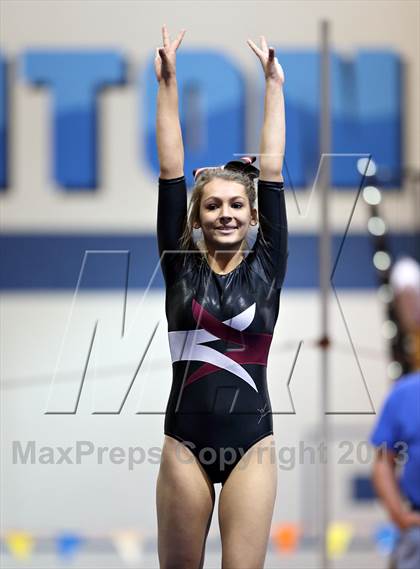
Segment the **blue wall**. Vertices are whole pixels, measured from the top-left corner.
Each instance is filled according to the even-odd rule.
[[[332,153],[347,155],[334,158],[332,166],[332,183],[336,188],[357,187],[360,177],[356,168],[357,157],[370,155],[378,165],[378,177],[382,187],[397,187],[401,185],[402,144],[402,98],[401,63],[399,55],[391,51],[360,50],[349,60],[334,52],[331,58]],[[100,160],[98,153],[98,128],[101,118],[96,111],[101,90],[113,85],[125,85],[127,78],[126,59],[119,51],[94,51],[82,50],[64,51],[29,50],[21,55],[21,79],[31,85],[44,88],[51,101],[50,124],[44,126],[51,131],[52,177],[58,187],[69,191],[92,191],[98,187]],[[197,167],[225,163],[236,153],[245,152],[255,148],[255,141],[246,140],[246,121],[251,111],[261,116],[263,108],[263,77],[260,69],[255,68],[255,84],[260,91],[259,108],[247,110],[245,76],[234,60],[215,50],[192,51],[184,50],[177,59],[181,120],[186,148],[186,169],[188,184],[192,184],[192,170]],[[320,109],[320,55],[315,50],[279,50],[286,78],[284,89],[286,104],[287,138],[284,174],[287,185],[296,188],[308,187],[314,180],[320,157],[319,139]],[[144,141],[145,153],[139,157],[139,168],[148,168],[157,175],[158,169],[155,128],[157,82],[154,75],[153,56],[138,73],[139,113],[142,118],[138,127],[138,137]],[[7,148],[9,131],[7,101],[8,86],[5,60],[0,58],[0,187],[6,189],[8,178]]]

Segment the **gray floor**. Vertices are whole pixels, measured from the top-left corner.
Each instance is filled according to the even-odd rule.
[[[126,565],[113,553],[105,554],[80,554],[70,563],[63,564],[55,555],[47,554],[43,555],[39,554],[32,557],[30,561],[15,560],[7,554],[3,554],[1,558],[1,569],[64,569],[68,568],[77,569],[124,569],[131,567],[138,569],[159,569],[157,555],[152,553],[144,555],[142,563],[134,565]],[[265,569],[321,569],[319,558],[315,552],[300,553],[293,555],[279,555],[275,553],[269,552],[264,565]],[[330,565],[330,569],[386,569],[388,560],[375,552],[349,553],[340,560],[334,560]],[[206,555],[204,569],[220,569],[220,554],[210,553]]]

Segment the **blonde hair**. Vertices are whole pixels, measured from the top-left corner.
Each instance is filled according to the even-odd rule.
[[[256,191],[254,181],[247,175],[239,171],[224,169],[220,167],[216,168],[211,168],[207,169],[200,174],[193,189],[189,205],[186,223],[183,233],[180,239],[180,248],[183,250],[202,250],[195,242],[193,236],[194,223],[199,222],[199,214],[201,201],[205,185],[216,178],[237,182],[244,186],[245,191],[248,198],[251,209],[255,207],[256,197]]]

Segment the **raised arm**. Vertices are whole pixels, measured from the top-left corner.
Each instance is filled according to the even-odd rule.
[[[273,47],[268,47],[265,37],[261,35],[261,49],[252,41],[248,39],[248,44],[258,57],[264,70],[265,80],[265,91],[264,118],[260,146],[260,181],[283,181],[282,169],[285,147],[285,136],[286,132],[285,123],[284,97],[283,95],[284,73],[282,68],[275,56],[275,51]]]
[[[173,179],[184,175],[184,153],[178,106],[178,92],[176,76],[176,51],[180,45],[185,34],[185,30],[181,31],[175,40],[171,43],[166,24],[162,27],[163,47],[156,49],[155,66],[156,75],[159,85],[157,100],[157,118],[156,122],[158,154],[159,158],[161,179]]]
[[[264,71],[266,84],[264,118],[261,136],[260,153],[260,173],[258,185],[258,214],[260,226],[254,246],[254,262],[261,267],[264,274],[274,288],[281,288],[286,272],[288,252],[288,238],[287,215],[284,196],[282,171],[285,143],[285,124],[283,90],[284,76],[283,70],[274,55],[274,48],[268,48],[265,38],[261,35],[261,49],[252,41],[248,40],[249,45],[259,58]]]

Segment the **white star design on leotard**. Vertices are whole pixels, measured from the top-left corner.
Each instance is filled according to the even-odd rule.
[[[250,375],[241,365],[222,353],[209,346],[200,345],[212,341],[220,340],[220,338],[204,329],[195,329],[184,331],[172,331],[168,332],[172,362],[179,361],[200,361],[205,362],[226,370],[240,378],[258,392],[255,382]],[[228,320],[223,321],[224,324],[239,331],[244,330],[249,327],[255,317],[256,305],[255,303],[242,312]]]

